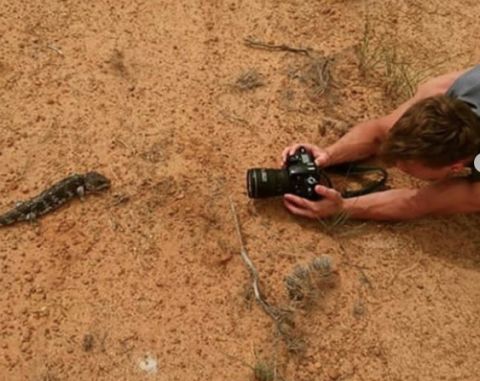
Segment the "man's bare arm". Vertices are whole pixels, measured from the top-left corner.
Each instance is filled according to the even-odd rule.
[[[429,80],[419,85],[415,96],[402,104],[389,115],[358,124],[339,140],[325,149],[329,157],[328,161],[329,165],[343,162],[360,160],[367,158],[376,154],[380,144],[385,138],[388,132],[400,117],[413,105],[417,102],[428,97],[444,94],[459,76],[472,68],[467,69],[443,75]]]
[[[464,179],[452,179],[418,189],[400,189],[374,193],[364,196],[344,200],[343,208],[350,214],[352,218],[361,219],[384,220],[407,220],[426,216],[445,215],[457,213],[471,213],[480,211],[480,183],[474,183]]]
[[[424,91],[419,90],[415,96],[400,106],[389,115],[361,123],[357,125],[335,143],[325,149],[329,157],[329,164],[360,160],[367,158],[376,154],[381,143],[385,138],[389,130],[408,108],[420,100],[426,97]]]

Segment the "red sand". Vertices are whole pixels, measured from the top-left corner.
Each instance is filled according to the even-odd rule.
[[[288,215],[278,200],[254,203],[246,199],[244,172],[252,166],[277,166],[280,153],[287,144],[306,140],[325,146],[352,124],[390,111],[401,99],[384,96],[385,77],[361,74],[355,48],[362,40],[366,15],[363,1],[145,1],[32,1],[0,2],[0,168],[1,210],[7,210],[15,200],[29,198],[69,173],[96,170],[106,174],[114,183],[111,192],[71,204],[41,220],[37,227],[24,224],[0,230],[0,380],[62,381],[67,380],[252,380],[255,362],[275,358],[279,375],[290,381],[357,380],[448,380],[475,381],[480,373],[480,263],[479,216],[432,219],[402,224],[350,223],[335,234],[328,234],[315,223]],[[479,60],[480,5],[479,1],[406,1],[402,3],[374,0],[367,6],[374,31],[398,38],[404,60],[432,75],[469,66]],[[296,311],[296,324],[305,334],[307,349],[303,356],[290,355],[275,337],[272,322],[255,303],[249,306],[244,297],[250,279],[241,259],[226,195],[235,200],[251,257],[259,270],[267,299],[281,306],[288,302],[282,279],[296,266],[324,253],[333,257],[340,281],[310,312]],[[314,99],[311,90],[294,75],[309,62],[303,54],[255,50],[244,46],[243,39],[250,35],[269,43],[308,47],[337,58],[332,73],[337,87]],[[264,76],[265,86],[240,93],[229,86],[244,71],[253,67]],[[390,186],[415,185],[414,181],[393,170]],[[156,363],[149,374],[139,366],[144,358]],[[327,124],[325,117],[342,121]]]

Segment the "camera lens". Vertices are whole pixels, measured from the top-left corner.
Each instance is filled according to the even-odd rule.
[[[278,196],[290,192],[290,182],[287,170],[285,169],[277,170],[279,169],[272,169],[257,168],[247,170],[247,182],[248,196],[251,198],[264,198]]]

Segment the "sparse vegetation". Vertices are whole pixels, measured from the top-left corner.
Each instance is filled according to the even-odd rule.
[[[419,71],[403,56],[401,48],[395,35],[383,31],[383,28],[376,28],[372,23],[367,0],[365,3],[365,15],[363,35],[361,40],[356,50],[359,63],[359,67],[363,76],[367,77],[371,77],[375,76],[380,79],[385,94],[394,100],[398,99],[403,100],[413,96],[419,83],[428,73],[428,71]]]
[[[310,97],[315,98],[324,94],[329,88],[332,82],[331,65],[334,60],[332,57],[326,57],[322,55],[310,48],[295,47],[284,44],[278,44],[266,43],[252,37],[248,37],[244,39],[245,45],[251,48],[269,51],[281,51],[301,54],[307,57],[308,61],[307,64],[300,69],[294,70],[289,75],[290,77],[299,79],[310,91]]]

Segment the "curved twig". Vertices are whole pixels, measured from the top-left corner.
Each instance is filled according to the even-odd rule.
[[[256,300],[260,304],[263,309],[277,324],[283,320],[284,314],[277,308],[269,304],[266,300],[261,291],[259,283],[259,277],[258,272],[248,254],[244,241],[234,203],[233,202],[229,196],[229,198],[231,209],[235,224],[238,237],[240,242],[241,248],[241,256],[243,261],[247,267],[251,277],[252,281],[252,286]]]

